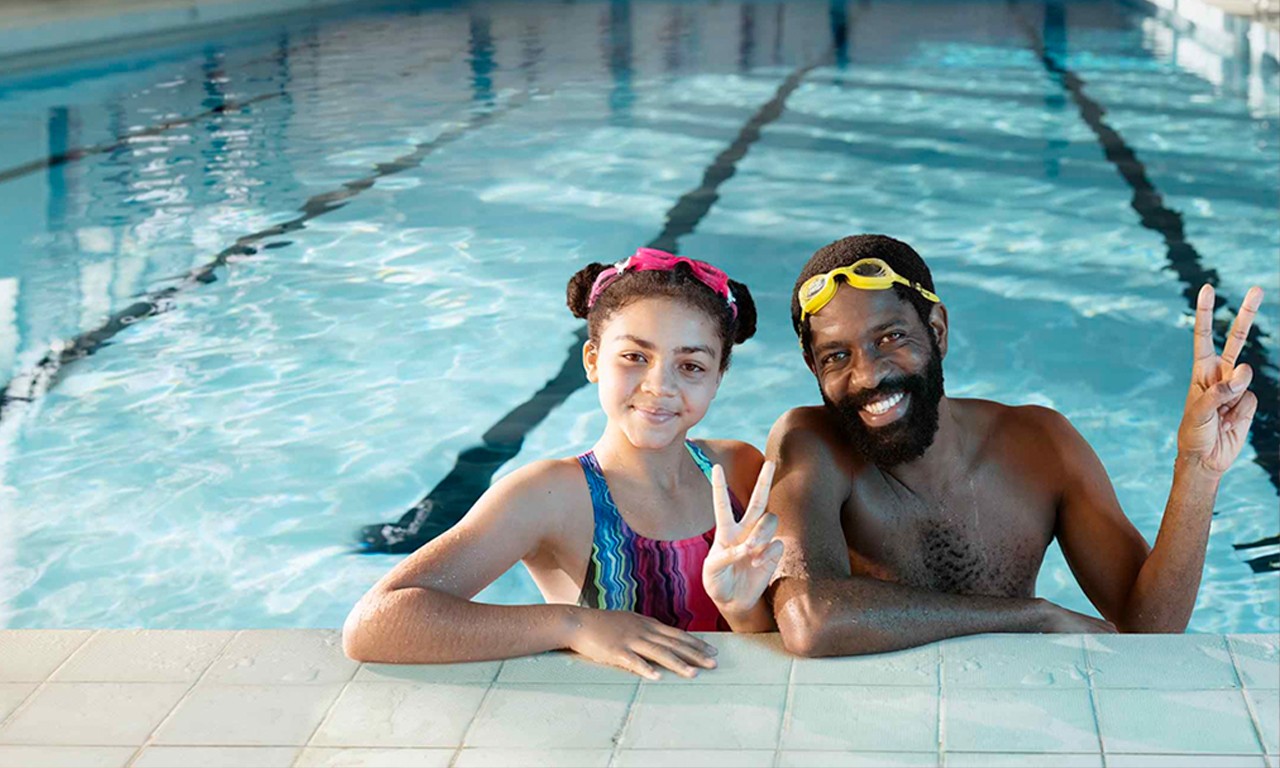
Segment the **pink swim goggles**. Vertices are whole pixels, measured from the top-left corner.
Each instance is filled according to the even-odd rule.
[[[724,272],[708,263],[674,255],[657,249],[641,247],[631,256],[600,273],[592,285],[588,300],[588,309],[594,305],[603,291],[620,277],[626,271],[646,271],[651,270],[670,271],[679,263],[687,264],[695,278],[725,300],[728,304],[735,320],[737,316],[736,302],[728,286],[729,279]]]

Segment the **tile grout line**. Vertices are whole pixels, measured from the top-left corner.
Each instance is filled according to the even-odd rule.
[[[36,696],[47,687],[52,677],[65,666],[95,637],[103,630],[95,629],[74,648],[68,653],[66,657],[49,672],[28,694],[10,714],[0,720],[0,731],[29,706]]]
[[[1240,670],[1237,656],[1228,636],[1222,635],[1222,640],[1226,646],[1229,657],[1239,685],[1238,689],[1246,707],[1254,733],[1264,758],[1264,764],[1269,763],[1267,745],[1263,736],[1260,719],[1247,692],[1243,676]]]
[[[945,757],[946,753],[945,746],[945,691],[944,687],[945,673],[945,656],[942,647],[946,640],[936,643],[937,656],[936,657],[935,672],[937,676],[937,748],[936,763],[939,768],[943,768],[945,764]]]
[[[790,719],[792,714],[795,690],[796,660],[794,656],[790,658],[786,694],[784,698],[784,706],[778,730],[772,765],[776,768],[781,764],[783,738],[790,726]]]
[[[227,650],[235,640],[243,634],[244,630],[237,630],[225,640],[223,645],[214,656],[206,668],[190,685],[184,693],[150,732],[140,745],[135,748],[134,752],[125,764],[126,768],[132,768],[145,750],[151,746],[156,733],[170,720],[181,705],[190,698],[192,692],[199,683],[203,681],[225,654]]]
[[[463,751],[479,717],[492,696],[500,677],[501,671],[508,660],[502,660],[495,671],[494,675],[468,723],[448,764],[448,768],[453,768],[461,757]]]
[[[311,744],[317,734],[330,718],[338,703],[343,697],[365,664],[360,661],[352,673],[351,678],[345,681],[341,689],[326,709],[324,714],[303,744],[298,750],[291,765],[296,765],[301,759],[303,754]]]
[[[635,691],[628,705],[627,711],[622,722],[613,737],[613,746],[607,765],[611,768],[616,765],[623,747],[623,740],[635,717],[642,690],[645,684],[645,680],[641,680],[636,683]]]
[[[1101,722],[1101,711],[1095,677],[1095,670],[1089,645],[1091,637],[1083,634],[1080,638],[1085,662],[1085,670],[1086,680],[1095,727],[1095,732],[1097,737],[1099,753],[1103,768],[1108,768],[1108,757]]]

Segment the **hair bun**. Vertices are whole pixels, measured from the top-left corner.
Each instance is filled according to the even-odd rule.
[[[756,333],[757,321],[757,312],[753,297],[745,284],[729,279],[729,286],[737,309],[736,328],[734,343],[741,344],[752,337]]]
[[[601,273],[612,266],[608,264],[591,263],[574,274],[569,280],[566,291],[566,304],[575,318],[586,319],[589,309],[588,304],[591,289],[596,280]]]

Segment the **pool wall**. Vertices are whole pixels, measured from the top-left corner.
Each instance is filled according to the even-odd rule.
[[[26,68],[109,51],[112,46],[141,37],[154,38],[177,37],[219,26],[241,25],[275,15],[313,13],[345,5],[361,4],[363,0],[108,0],[101,2],[90,0],[70,3],[26,2],[0,4],[0,69]]]

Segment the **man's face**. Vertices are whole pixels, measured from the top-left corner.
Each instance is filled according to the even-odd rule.
[[[825,402],[857,450],[878,466],[887,467],[918,459],[932,443],[939,424],[939,404],[944,391],[942,353],[935,332],[922,323],[915,309],[892,290],[868,291],[841,285],[833,299],[810,319],[812,363]]]

